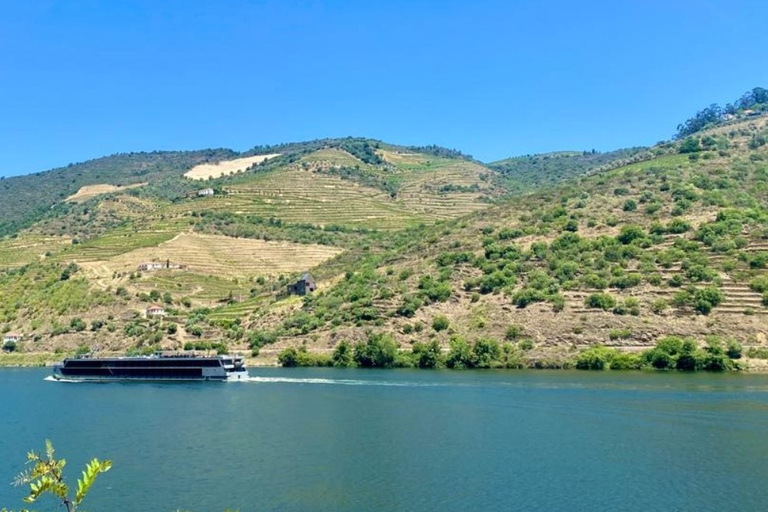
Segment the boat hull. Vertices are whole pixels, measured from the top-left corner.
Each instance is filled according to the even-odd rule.
[[[149,356],[143,357],[109,358],[86,358],[67,359],[54,367],[53,378],[59,380],[86,382],[134,381],[145,382],[234,381],[248,379],[248,373],[242,363],[242,359],[218,356],[214,357],[160,357]]]

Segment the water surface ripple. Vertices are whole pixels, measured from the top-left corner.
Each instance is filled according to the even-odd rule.
[[[695,510],[700,511],[765,510],[768,499],[768,375],[720,375],[661,373],[378,371],[323,369],[256,369],[247,383],[142,383],[76,384],[46,381],[49,369],[0,370],[0,482],[9,482],[23,467],[25,453],[51,438],[74,476],[89,456],[112,458],[115,467],[96,484],[85,509],[97,512],[194,510],[198,512],[239,511],[494,511]],[[0,506],[20,507],[23,490],[1,483]]]

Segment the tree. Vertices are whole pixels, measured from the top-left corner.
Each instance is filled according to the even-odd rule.
[[[27,503],[33,503],[42,496],[47,494],[51,495],[63,504],[68,512],[75,512],[84,499],[99,474],[107,472],[111,469],[112,464],[110,460],[101,461],[95,458],[90,461],[82,473],[83,478],[77,480],[77,488],[74,498],[70,498],[70,491],[68,486],[64,481],[63,469],[67,463],[65,459],[55,460],[54,455],[54,449],[50,440],[46,440],[45,454],[31,452],[27,453],[27,460],[33,467],[18,475],[14,482],[15,486],[30,485],[30,494],[23,499]]]
[[[349,367],[354,366],[353,352],[350,344],[345,340],[343,340],[338,343],[333,352],[332,357],[332,364],[336,367]]]
[[[397,345],[391,335],[382,333],[370,333],[367,342],[358,342],[354,347],[354,361],[361,367],[393,368],[397,354]]]
[[[420,368],[438,368],[443,366],[443,358],[439,344],[435,339],[428,343],[415,343],[412,350],[416,365]]]
[[[466,340],[459,336],[453,336],[450,341],[450,349],[446,359],[446,365],[450,368],[458,369],[465,368],[470,368],[474,367],[474,357],[471,349]]]

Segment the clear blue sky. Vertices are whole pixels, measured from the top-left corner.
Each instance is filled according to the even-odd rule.
[[[768,1],[664,1],[462,1],[448,0],[326,1],[0,0],[0,175],[25,174],[117,152],[222,147],[244,150],[256,145],[338,136],[366,136],[402,144],[436,144],[457,148],[487,162],[513,155],[564,149],[609,149],[650,144],[671,137],[677,124],[707,104],[730,102],[752,86],[768,86],[766,61]]]

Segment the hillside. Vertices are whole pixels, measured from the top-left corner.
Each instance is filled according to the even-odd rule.
[[[96,185],[117,186],[133,185],[144,182],[157,182],[180,175],[184,171],[197,164],[231,158],[237,155],[232,150],[211,149],[202,151],[134,153],[118,154],[29,175],[0,179],[0,237],[14,233],[47,216],[56,216],[67,209],[66,199],[75,194],[83,187]]]
[[[526,192],[551,185],[586,174],[608,170],[639,161],[650,159],[654,155],[646,148],[628,148],[605,153],[598,152],[593,150],[580,152],[567,151],[514,157],[487,164],[490,168],[499,172],[510,190],[516,192]]]
[[[183,164],[169,165],[154,173],[137,174],[138,155],[119,173],[81,176],[83,169],[75,168],[74,194],[64,196],[34,224],[0,241],[0,267],[6,280],[0,288],[0,328],[21,331],[32,339],[36,349],[73,348],[83,344],[87,332],[91,342],[122,348],[139,330],[154,341],[159,332],[134,327],[147,305],[158,301],[168,305],[174,325],[194,326],[196,311],[209,311],[212,316],[233,317],[232,310],[247,314],[256,310],[286,288],[289,277],[313,268],[319,277],[333,279],[341,269],[372,247],[385,248],[388,233],[455,217],[490,206],[489,201],[505,193],[491,178],[492,171],[464,156],[441,148],[405,148],[363,139],[331,139],[255,150],[213,163],[198,163],[197,156]],[[204,182],[214,195],[197,196],[201,185],[183,174],[224,168],[232,170]],[[138,265],[148,262],[173,263],[173,268],[142,272]],[[170,343],[198,338],[179,328],[165,340]],[[204,332],[213,337],[221,332],[217,326],[208,326]],[[46,292],[28,293],[37,281]],[[120,157],[108,157],[115,166]],[[81,184],[98,179],[99,185]],[[145,181],[122,185],[137,178]]]
[[[97,349],[147,351],[188,347],[251,351],[262,363],[273,364],[281,351],[291,347],[304,353],[329,354],[342,340],[354,342],[384,335],[405,349],[433,342],[445,352],[464,343],[497,343],[520,365],[561,366],[588,347],[603,343],[630,352],[650,347],[664,335],[731,338],[756,351],[766,344],[768,317],[768,116],[749,116],[646,149],[639,148],[607,153],[560,153],[510,159],[487,167],[458,151],[435,147],[409,148],[367,139],[331,139],[262,147],[207,164],[191,161],[149,176],[132,174],[113,186],[146,182],[142,187],[98,188],[80,183],[39,221],[0,242],[0,327],[25,334],[16,352],[27,353]],[[214,195],[197,196],[201,184],[182,175],[199,164],[233,170],[204,182]],[[319,291],[304,298],[286,295],[287,285],[307,269],[318,279]],[[163,303],[167,314],[161,318],[145,318],[143,312],[152,303]],[[77,191],[82,201],[62,202]],[[138,266],[149,262],[162,268],[143,270]]]
[[[765,116],[732,125],[728,131],[700,132],[696,152],[683,141],[653,147],[654,158],[586,176],[437,226],[404,234],[389,251],[363,258],[345,278],[328,291],[292,306],[293,314],[259,311],[251,319],[251,329],[257,329],[256,344],[277,338],[280,342],[261,348],[262,357],[273,356],[286,347],[308,347],[325,354],[341,340],[367,340],[369,330],[390,335],[404,349],[420,342],[435,341],[446,351],[461,340],[493,339],[505,343],[529,364],[558,366],[593,344],[603,344],[631,351],[649,348],[663,335],[732,338],[755,350],[766,343],[768,319],[768,230],[768,152],[765,144],[754,143],[767,133]]]

